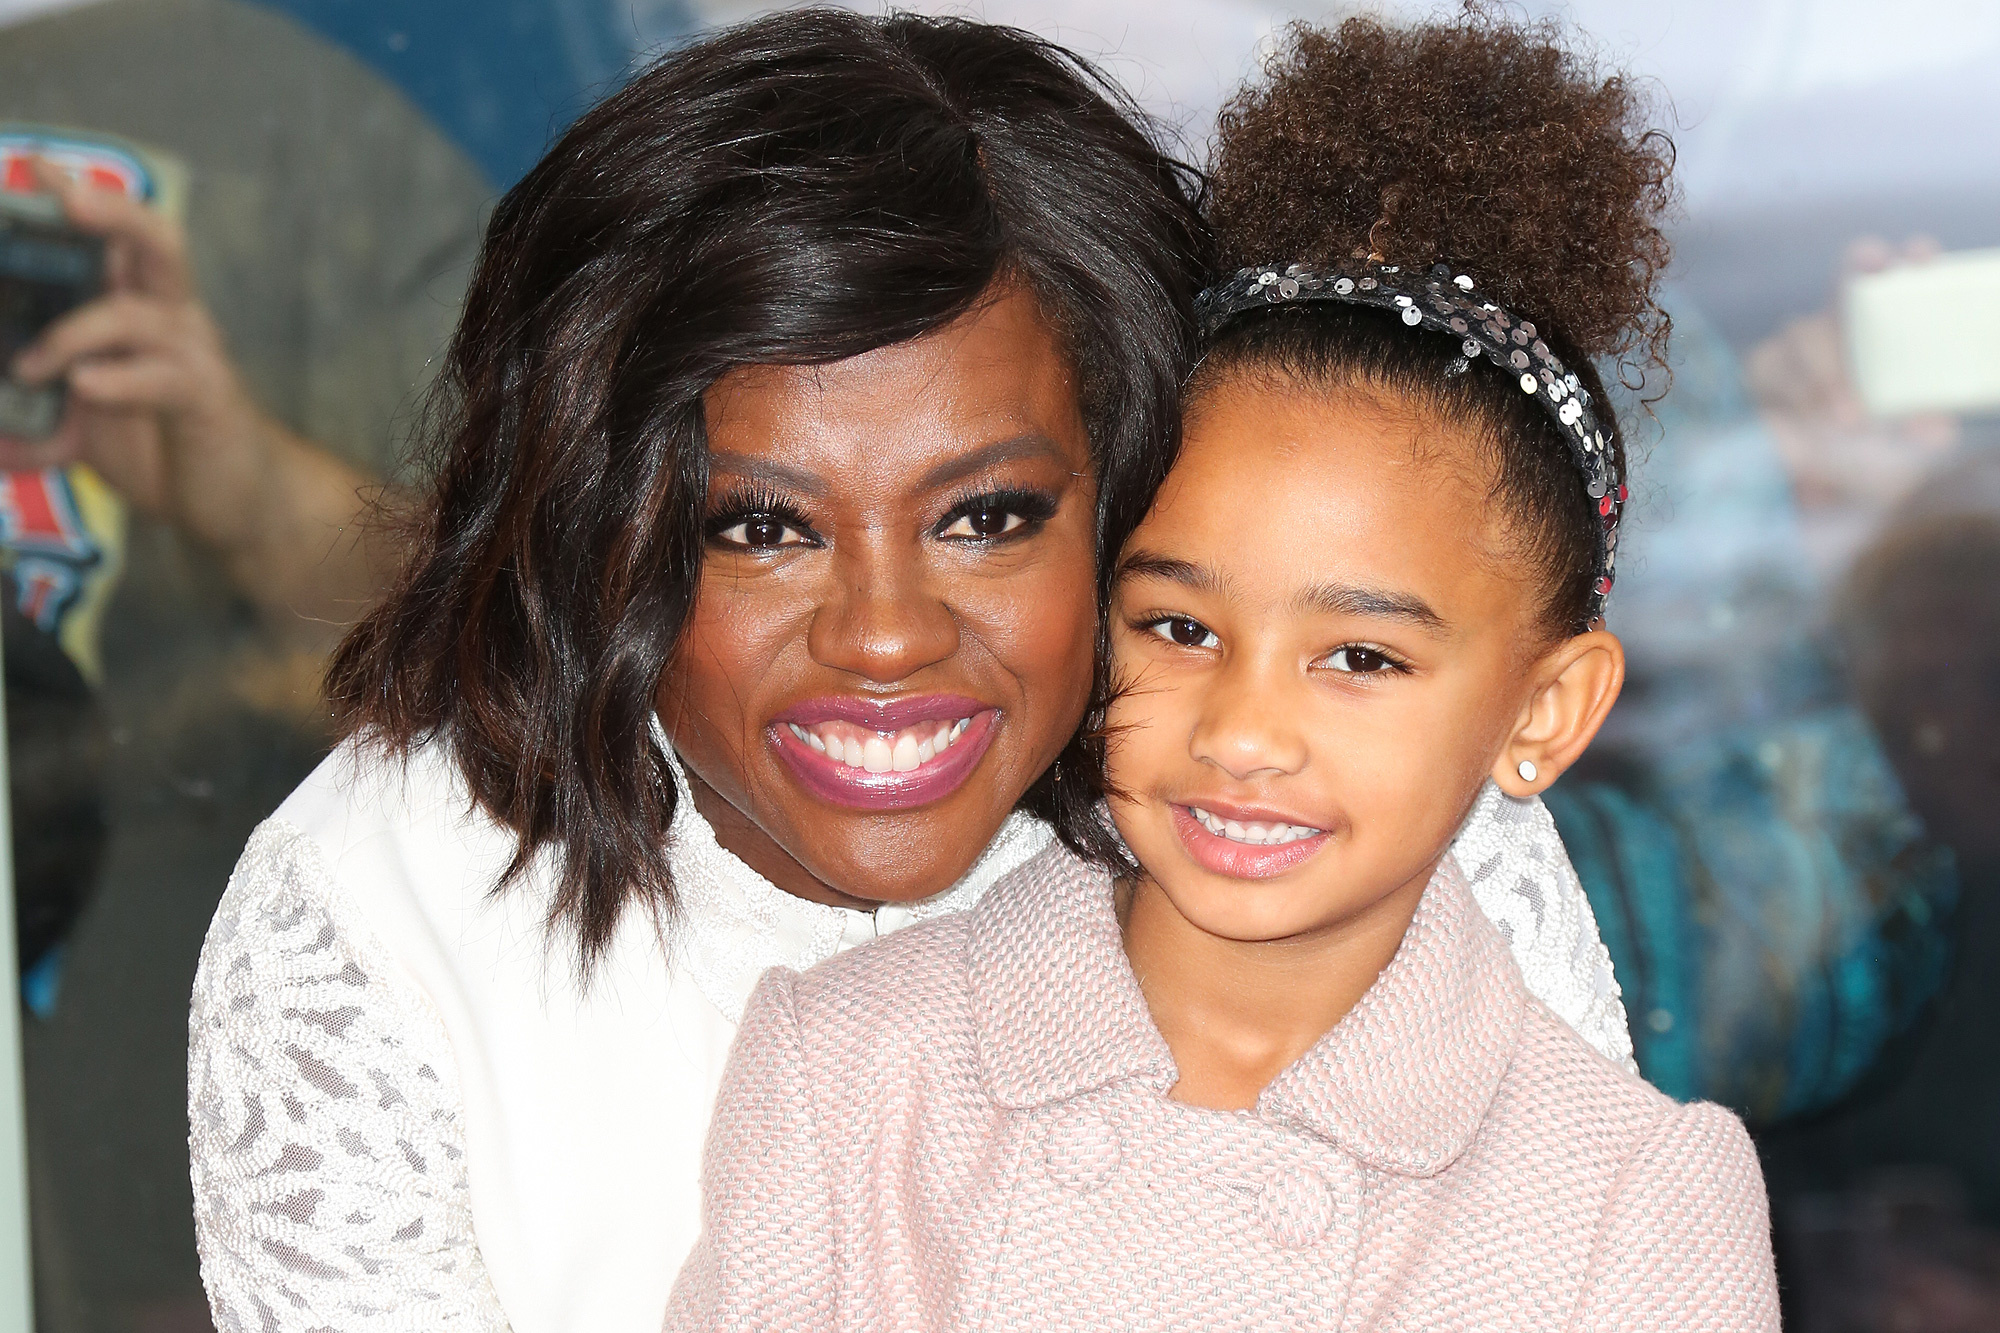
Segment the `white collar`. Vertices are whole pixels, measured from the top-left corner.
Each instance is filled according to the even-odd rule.
[[[963,910],[973,905],[995,882],[1042,850],[1054,836],[1047,824],[1023,812],[1014,812],[965,876],[936,895],[911,904],[886,904],[871,912],[811,902],[781,890],[719,844],[711,827],[696,809],[685,772],[655,718],[653,736],[670,763],[679,796],[670,830],[668,856],[677,905],[673,930],[674,960],[725,1018],[738,1023],[753,987],[764,971],[777,965],[802,971],[848,948],[918,921]]]

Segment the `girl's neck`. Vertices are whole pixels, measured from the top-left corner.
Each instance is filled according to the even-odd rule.
[[[1252,1108],[1269,1082],[1313,1047],[1352,1010],[1395,956],[1433,871],[1429,870],[1356,913],[1310,934],[1272,941],[1241,941],[1209,933],[1178,911],[1171,898],[1146,876],[1119,887],[1118,908],[1126,952],[1152,1016],[1175,1060],[1180,1079],[1169,1096],[1191,1105],[1230,1110]]]

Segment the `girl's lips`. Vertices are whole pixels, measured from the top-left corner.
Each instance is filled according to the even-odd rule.
[[[1192,859],[1205,869],[1217,874],[1240,879],[1264,879],[1284,874],[1308,860],[1327,845],[1329,838],[1324,832],[1277,845],[1256,845],[1233,840],[1206,829],[1185,804],[1170,803],[1172,825]]]
[[[812,701],[781,713],[769,730],[781,759],[811,794],[849,808],[877,811],[908,809],[938,800],[957,790],[969,778],[996,735],[999,710],[958,696],[931,696],[878,707],[862,700],[834,699]],[[826,738],[847,744],[846,758],[829,750]],[[923,743],[913,768],[908,766],[920,735]],[[869,738],[864,761],[862,737]]]

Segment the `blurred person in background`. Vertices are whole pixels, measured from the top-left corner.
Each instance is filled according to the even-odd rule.
[[[124,519],[96,524],[105,585],[94,662],[16,647],[40,627],[11,616],[7,646],[18,831],[66,831],[50,857],[77,899],[95,883],[93,904],[70,936],[59,995],[37,995],[47,1017],[26,1030],[32,1192],[41,1326],[63,1331],[193,1327],[207,1318],[196,1271],[185,1148],[185,1000],[206,922],[247,833],[314,764],[327,742],[316,682],[326,648],[366,599],[374,569],[351,527],[375,480],[399,475],[406,415],[451,327],[492,185],[476,163],[398,89],[296,21],[237,0],[107,0],[0,28],[0,122],[61,138],[117,137],[186,167],[186,225],[103,192],[64,187],[75,223],[110,240],[113,290],[44,339],[22,370],[69,380],[72,412],[53,441],[3,446],[0,466],[95,478]]]
[[[1873,417],[1860,400],[1843,320],[1845,303],[1791,323],[1752,351],[1750,379],[1798,489],[1804,525],[1817,534],[1827,592],[1818,618],[1852,695],[1869,718],[1916,816],[1957,858],[1962,889],[1952,929],[1955,965],[1927,1020],[1895,1046],[1855,1094],[1826,1113],[1772,1129],[1762,1141],[1787,1268],[1796,1278],[1798,1327],[1811,1333],[1878,1328],[1944,1333],[2000,1327],[2000,1067],[1992,1050],[2000,1020],[2000,742],[2000,429],[1990,414]],[[1898,248],[1868,237],[1850,247],[1841,277],[1927,261],[1939,247],[1922,239]]]
[[[1718,1099],[1762,1127],[1824,1109],[1852,1091],[1942,984],[1956,883],[1948,857],[1912,813],[1873,730],[1841,681],[1823,631],[1824,584],[1807,555],[1792,485],[1776,441],[1745,388],[1736,358],[1683,287],[1667,296],[1674,319],[1670,391],[1648,384],[1621,395],[1643,458],[1615,605],[1628,652],[1628,684],[1591,760],[1548,801],[1594,903],[1624,984],[1642,1071],[1674,1096]]]

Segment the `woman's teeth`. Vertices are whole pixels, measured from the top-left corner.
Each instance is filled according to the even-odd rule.
[[[826,722],[809,728],[795,723],[787,724],[795,737],[816,751],[837,762],[872,773],[909,772],[934,759],[960,739],[972,720],[964,717],[955,721],[927,722],[886,734],[866,730],[845,722]]]
[[[1242,822],[1223,819],[1199,807],[1189,806],[1190,811],[1199,823],[1211,833],[1239,843],[1270,846],[1280,845],[1319,835],[1320,829],[1283,823]]]

